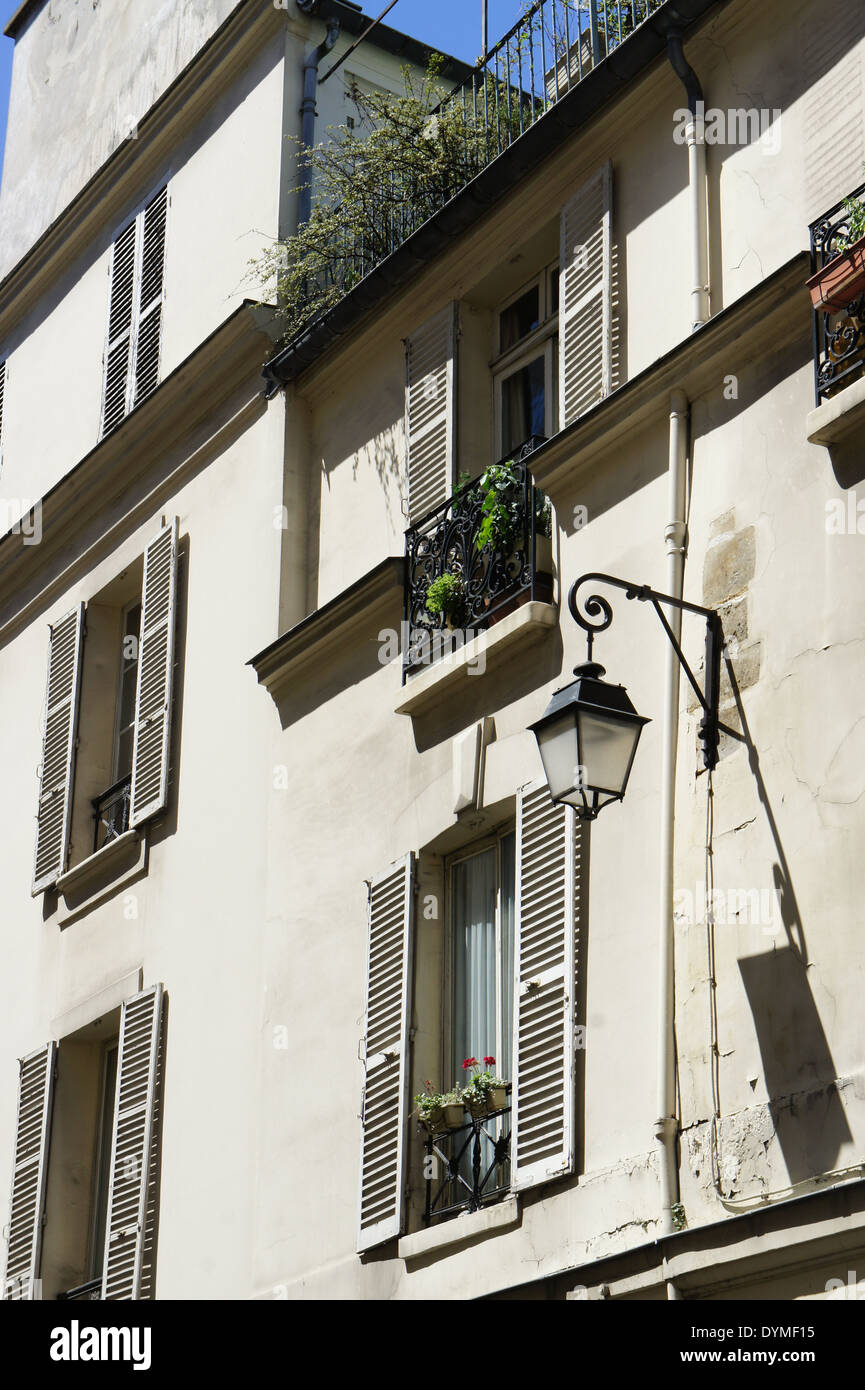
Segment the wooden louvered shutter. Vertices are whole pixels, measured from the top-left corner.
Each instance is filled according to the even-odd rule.
[[[105,355],[102,433],[106,434],[124,418],[130,407],[130,372],[133,356],[133,326],[135,301],[137,235],[137,221],[133,221],[115,241],[112,253],[108,328]]]
[[[164,274],[166,220],[168,196],[167,188],[163,188],[145,209],[142,220],[141,238],[142,246],[135,362],[134,404],[138,404],[152,392],[158,384]]]
[[[177,569],[178,519],[174,518],[147,546],[145,552],[132,768],[130,828],[134,828],[166,806],[170,746]]]
[[[114,1300],[131,1300],[152,1296],[154,1280],[156,1170],[158,1166],[158,1113],[162,1046],[163,986],[158,984],[124,1002],[122,1008],[110,1169],[102,1298]]]
[[[574,1162],[575,938],[580,887],[580,836],[573,808],[552,803],[546,782],[524,788],[519,792],[517,812],[516,921],[514,1001],[512,1187],[518,1191],[573,1171]]]
[[[10,1300],[32,1300],[36,1295],[35,1282],[39,1274],[57,1045],[53,1042],[20,1061],[19,1091],[7,1251],[2,1298]]]
[[[66,866],[74,773],[85,605],[80,604],[51,628],[48,674],[38,804],[33,896],[54,884]]]
[[[612,341],[611,233],[611,204],[612,170],[608,162],[577,193],[563,208],[560,221],[560,322],[559,373],[560,425],[563,429],[610,392]]]
[[[361,1121],[362,1125],[358,1251],[363,1251],[398,1236],[403,1230],[405,1129],[407,1104],[409,1023],[409,985],[411,965],[413,905],[413,855],[409,855],[370,884],[366,1022],[363,1056],[365,1074]]]
[[[455,439],[455,371],[456,339],[455,326],[456,306],[451,304],[416,331],[406,342],[406,429],[408,474],[409,518],[413,523],[447,499],[453,490]]]

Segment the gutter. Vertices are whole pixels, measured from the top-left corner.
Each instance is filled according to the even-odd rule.
[[[263,373],[269,396],[299,376],[346,335],[354,331],[367,314],[415,278],[422,267],[434,261],[458,237],[479,222],[494,205],[510,193],[515,185],[565,144],[578,131],[597,118],[603,108],[619,97],[667,51],[669,32],[682,34],[727,0],[679,0],[665,5],[641,26],[455,196],[364,278],[324,315],[306,327],[266,364]]]
[[[312,172],[307,156],[315,143],[316,91],[318,80],[318,70],[321,60],[334,46],[340,33],[340,21],[334,14],[328,18],[326,37],[306,57],[303,67],[303,97],[300,109],[301,119],[301,155],[302,181],[300,185],[297,222],[299,226],[308,222],[311,214]]]

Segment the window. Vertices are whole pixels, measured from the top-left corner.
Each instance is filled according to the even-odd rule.
[[[558,266],[548,267],[501,308],[497,315],[496,345],[498,354],[493,364],[495,419],[495,456],[500,459],[511,455],[532,435],[549,437],[556,430],[557,400]]]
[[[102,434],[107,434],[138,404],[154,391],[158,383],[164,285],[164,270],[168,192],[165,186],[117,237],[112,249],[108,323],[105,353]]]
[[[178,540],[177,518],[159,531],[140,558],[86,604],[79,604],[51,627],[42,757],[37,818],[37,839],[33,894],[54,885],[64,872],[160,812],[166,807],[173,679]]]
[[[452,1008],[452,1051],[454,1076],[465,1058],[495,1055],[498,1073],[507,1079],[510,1075],[513,1014],[513,965],[515,889],[515,835],[511,830],[489,845],[450,863],[450,905],[453,989]]]
[[[129,999],[91,1023],[30,1055],[20,1063],[18,1119],[15,1142],[11,1207],[3,1297],[9,1299],[133,1299],[153,1297],[158,1219],[159,1142],[164,1021],[163,986],[158,984]]]

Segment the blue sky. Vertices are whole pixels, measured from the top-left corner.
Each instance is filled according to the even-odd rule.
[[[421,0],[398,0],[386,18],[385,23],[469,62],[475,62],[481,50],[481,0]],[[519,0],[487,0],[489,33],[491,46],[513,24],[522,8]],[[11,39],[0,37],[0,142],[5,145],[6,116],[14,44]],[[22,0],[0,0],[0,31],[4,28]],[[376,18],[388,0],[364,0],[363,11],[371,18]]]

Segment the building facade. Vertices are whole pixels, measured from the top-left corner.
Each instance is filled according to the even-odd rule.
[[[856,1005],[865,966],[857,935],[862,797],[860,464],[862,286],[815,311],[804,283],[852,239],[845,199],[862,189],[865,26],[860,5],[693,0],[589,8],[545,0],[476,69],[446,68],[455,93],[434,115],[430,139],[458,112],[467,142],[438,206],[412,221],[411,201],[383,256],[361,258],[332,308],[288,329],[243,280],[262,240],[289,236],[297,221],[294,146],[309,54],[342,56],[368,21],[349,4],[176,6],[159,34],[136,4],[106,51],[105,11],[29,2],[20,10],[0,223],[3,230],[0,629],[4,998],[0,1028],[0,1186],[10,1194],[5,1296],[129,1298],[809,1298],[837,1296],[865,1254],[863,1054]],[[580,578],[576,614],[596,592],[614,609],[592,652],[649,719],[623,797],[590,822],[551,800],[531,726],[585,655],[567,596]],[[422,71],[430,51],[378,27],[318,91],[318,130],[348,119],[352,81],[398,92],[402,62]],[[699,612],[661,605],[694,684],[640,585],[720,616],[724,639],[717,765],[702,760],[704,623]],[[508,1083],[504,1098],[423,1127],[416,1097],[455,1089],[486,1065]]]

